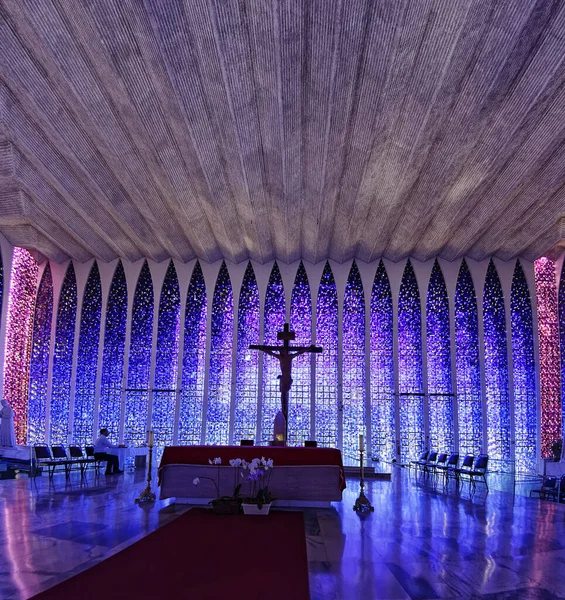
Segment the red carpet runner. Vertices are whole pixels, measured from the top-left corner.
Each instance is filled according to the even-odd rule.
[[[90,600],[144,598],[167,599],[187,598],[193,600],[309,600],[308,572],[303,512],[272,512],[269,516],[215,515],[203,509],[193,509],[112,557],[34,597],[41,600],[56,599]]]

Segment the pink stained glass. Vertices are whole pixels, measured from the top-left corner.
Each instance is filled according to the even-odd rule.
[[[541,451],[543,459],[551,456],[551,444],[561,437],[560,359],[559,328],[555,268],[553,261],[546,257],[542,257],[534,262],[536,287],[538,322],[540,376],[541,416]]]
[[[27,433],[27,406],[29,386],[29,374],[31,354],[31,347],[38,268],[36,261],[26,249],[16,247],[13,251],[10,281],[7,319],[6,326],[6,344],[5,355],[3,396],[11,405],[14,410],[14,422],[17,444],[25,444]]]

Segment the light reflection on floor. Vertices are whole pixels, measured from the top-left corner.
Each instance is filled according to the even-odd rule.
[[[312,600],[400,598],[533,598],[547,600],[565,597],[565,506],[512,493],[516,489],[526,495],[533,482],[509,482],[508,478],[492,476],[490,494],[479,483],[475,492],[466,484],[457,489],[453,481],[446,486],[432,478],[409,476],[407,469],[393,468],[391,481],[367,480],[365,490],[376,511],[363,519],[353,512],[352,507],[359,492],[359,479],[349,479],[343,502],[334,504],[331,509],[306,509],[305,515]],[[63,474],[55,476],[52,483],[45,477],[0,481],[0,598],[26,598],[108,557],[181,514],[185,509],[160,500],[153,506],[140,508],[133,503],[145,485],[143,472],[107,477],[90,474],[84,483],[76,473],[68,483]]]

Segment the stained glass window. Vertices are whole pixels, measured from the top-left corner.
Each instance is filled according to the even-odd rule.
[[[561,423],[564,437],[565,435],[565,260],[562,267],[558,291],[558,311],[559,333],[559,343],[561,386],[561,392],[560,396],[561,404]],[[541,358],[541,338],[540,340],[540,351],[541,373],[544,377],[545,381],[542,382],[542,389],[556,388],[556,382],[558,374],[554,364],[550,373],[543,365],[543,361]],[[540,306],[540,300],[538,297],[538,315],[543,306],[544,313],[547,312],[548,298],[549,293],[545,293]],[[543,320],[546,326],[549,320],[547,314],[545,314]],[[541,273],[548,269],[546,266],[539,269]],[[547,285],[543,284],[540,287],[540,291],[545,289]],[[552,336],[555,348],[555,336]],[[552,393],[547,395],[552,397],[556,394]],[[550,402],[551,406],[558,403]],[[542,407],[544,394],[542,392]],[[540,327],[542,322],[540,315]],[[538,261],[536,261],[536,270],[537,266]],[[559,436],[555,436],[555,441],[558,437]],[[552,353],[555,355],[555,349]],[[553,330],[554,326],[549,329]]]
[[[101,383],[99,417],[99,428],[106,427],[109,431],[109,439],[116,443],[119,438],[119,432],[122,404],[123,374],[128,300],[125,274],[121,259],[117,264],[109,291],[105,323]]]
[[[67,444],[69,440],[69,430],[72,372],[77,306],[77,287],[74,267],[72,261],[68,266],[61,290],[58,303],[53,364],[50,410],[50,440],[52,444]]]
[[[147,442],[150,370],[152,351],[153,328],[154,318],[154,289],[148,261],[144,261],[135,289],[133,301],[127,379],[127,387],[125,396],[124,433],[124,443],[131,445],[140,445]]]
[[[338,298],[335,280],[329,262],[326,262],[321,278],[318,290],[316,310],[316,345],[323,347],[323,353],[315,355],[316,374],[315,381],[315,438],[321,447],[337,447],[338,441]]]
[[[263,353],[263,380],[261,426],[261,438],[265,443],[273,439],[273,429],[274,419],[277,413],[281,408],[281,396],[278,376],[281,372],[278,359]],[[279,268],[276,261],[272,268],[266,292],[264,311],[264,345],[278,345],[277,333],[283,329],[286,315],[284,288]]]
[[[49,363],[49,355],[51,336],[51,328],[53,308],[53,284],[50,266],[48,262],[42,276],[37,295],[34,320],[30,369],[28,412],[28,444],[46,443],[47,384]]]
[[[178,443],[182,445],[191,445],[200,444],[202,436],[202,420],[204,400],[204,382],[206,359],[207,296],[205,283],[200,263],[196,261],[188,289],[184,326],[184,340],[182,386],[179,424]]]
[[[422,370],[422,343],[420,295],[414,269],[408,259],[402,278],[399,295],[398,324],[398,355],[400,438],[401,461],[413,460],[424,449],[424,425],[423,421],[424,405]]]
[[[475,290],[471,274],[465,260],[463,260],[460,267],[456,286],[455,299],[455,331],[457,394],[459,437],[459,453],[463,455],[468,454],[476,456],[482,451],[483,427],[478,331],[478,311]]]
[[[96,381],[98,362],[98,351],[100,334],[102,295],[100,275],[97,264],[95,261],[89,273],[83,297],[78,348],[75,397],[73,417],[73,442],[82,445],[93,443],[94,431],[94,411],[96,395]]]
[[[485,370],[487,425],[488,453],[491,461],[495,461],[494,468],[508,468],[508,461],[510,457],[510,418],[508,374],[507,344],[504,299],[501,283],[495,265],[491,259],[487,271],[483,299],[484,339],[485,351]]]
[[[441,267],[436,259],[431,274],[427,292],[426,311],[427,371],[429,431],[430,448],[441,451],[450,452],[454,450],[453,430],[454,426],[453,417],[453,405],[449,307],[447,290]]]
[[[552,457],[551,444],[562,437],[562,406],[560,372],[560,349],[559,330],[560,326],[557,299],[556,287],[555,266],[552,260],[545,256],[535,261],[535,271],[538,323],[540,374],[541,419],[541,453],[544,458]]]
[[[371,295],[370,324],[370,358],[371,409],[372,457],[391,461],[395,456],[395,411],[394,378],[393,331],[393,304],[390,284],[384,263],[380,261],[374,278]]]
[[[514,272],[511,290],[511,312],[514,400],[515,450],[516,470],[536,474],[537,470],[536,450],[537,444],[537,421],[535,371],[532,310],[528,285],[521,264],[517,260]]]
[[[288,444],[302,446],[305,440],[311,438],[311,374],[312,354],[306,353],[292,359],[292,385],[289,396],[288,419]],[[310,287],[306,271],[301,260],[297,271],[291,296],[290,319],[290,330],[295,332],[295,345],[308,346],[312,344],[312,303]]]
[[[180,292],[177,274],[173,261],[171,260],[165,276],[160,296],[159,307],[155,371],[151,421],[154,432],[156,446],[164,446],[173,444],[177,393],[178,356],[179,352],[180,304]]]
[[[255,439],[257,435],[258,397],[258,376],[259,354],[258,350],[249,350],[249,344],[259,344],[260,326],[259,290],[252,264],[248,262],[239,296],[237,332],[236,399],[235,397],[234,430],[233,441],[237,444],[242,439]]]
[[[342,447],[343,454],[353,459],[358,459],[359,439],[359,434],[365,432],[366,417],[365,407],[365,304],[363,286],[357,265],[354,261],[350,270],[345,290],[343,314],[342,359],[343,440]]]

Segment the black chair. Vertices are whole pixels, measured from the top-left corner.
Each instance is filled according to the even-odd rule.
[[[94,466],[96,471],[96,473],[98,473],[101,465],[101,461],[95,458],[94,453],[94,446],[90,445],[86,445],[85,448],[86,456],[94,462]]]
[[[438,469],[440,469],[444,466],[445,466],[447,459],[447,453],[439,453],[437,457],[437,459],[430,472],[434,473],[434,474],[438,472]]]
[[[72,461],[73,465],[78,464],[81,471],[81,475],[85,475],[84,474],[89,465],[96,467],[94,457],[89,457],[84,455],[82,448],[78,445],[69,445],[69,456]]]
[[[420,466],[425,476],[432,471],[435,467],[437,463],[438,455],[438,451],[431,451],[429,454],[428,459],[425,463]]]
[[[315,448],[317,448],[317,441],[315,440],[305,440],[304,443],[304,447]]]
[[[470,483],[475,487],[477,479],[482,479],[485,485],[487,490],[489,489],[486,479],[486,473],[487,471],[489,458],[488,455],[479,455],[471,471],[467,473],[470,479]]]
[[[51,447],[51,451],[53,459],[62,460],[68,460],[68,458],[65,450],[63,446],[61,445],[52,445]]]
[[[240,440],[240,446],[254,446],[254,440],[252,439],[244,439]]]
[[[530,492],[530,498],[533,493],[537,493],[541,499],[545,499],[550,497],[556,500],[558,495],[557,490],[557,477],[553,476],[547,476],[543,478],[541,488],[537,489],[532,489]]]
[[[36,477],[40,467],[46,466],[48,470],[49,480],[53,477],[55,470],[58,466],[63,466],[67,477],[69,476],[69,462],[63,449],[64,459],[61,455],[60,450],[57,449],[56,452],[59,458],[53,458],[47,445],[35,445],[33,449],[34,453],[34,460],[33,477]]]
[[[416,471],[417,470],[426,463],[428,459],[429,453],[428,451],[423,451],[420,455],[418,459],[413,461],[410,461],[408,466],[410,471],[412,467],[414,467]]]
[[[466,455],[463,460],[461,467],[453,469],[453,473],[455,477],[457,483],[459,483],[463,477],[468,476],[470,477],[470,473],[473,469],[473,465],[475,459],[473,455]]]
[[[459,453],[452,453],[445,464],[436,464],[436,473],[442,473],[445,479],[446,484],[451,473],[453,476],[455,476],[455,469],[457,469],[459,460]]]
[[[565,501],[565,475],[562,475],[561,477],[559,486],[558,491],[558,501],[560,504],[562,500]]]

